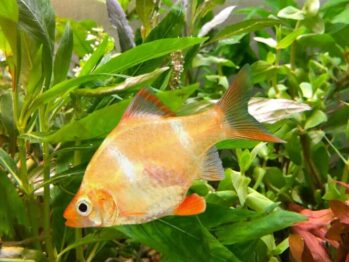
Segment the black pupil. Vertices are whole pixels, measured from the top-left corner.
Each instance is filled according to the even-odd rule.
[[[87,211],[88,207],[85,203],[80,203],[78,207],[78,208],[80,212],[85,213]]]

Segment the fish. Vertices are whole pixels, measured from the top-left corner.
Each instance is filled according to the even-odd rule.
[[[195,179],[203,179],[211,181],[224,179],[224,170],[215,145],[220,141],[230,139],[247,139],[279,143],[284,142],[269,132],[256,120],[248,112],[249,90],[251,86],[249,66],[243,66],[222,98],[208,110],[191,115],[177,116],[156,97],[149,89],[143,88],[138,92],[124,113],[118,124],[106,137],[91,159],[85,171],[80,188],[67,207],[63,215],[66,220],[65,224],[69,227],[106,227],[110,226],[145,223],[169,215],[187,216],[199,214],[205,211],[206,203],[204,198],[195,193],[188,195],[188,191]]]

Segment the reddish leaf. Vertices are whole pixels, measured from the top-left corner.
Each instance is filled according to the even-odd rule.
[[[333,200],[329,202],[330,207],[336,217],[338,217],[338,218],[340,222],[345,224],[349,224],[349,206],[345,203],[337,200]]]
[[[302,256],[304,249],[304,242],[302,238],[297,234],[291,234],[289,237],[289,245],[292,257],[294,258],[295,262],[302,262]]]
[[[324,241],[321,239],[306,231],[302,231],[300,235],[304,240],[305,244],[309,250],[314,261],[319,262],[331,262],[331,260],[328,255],[326,250],[323,245]]]

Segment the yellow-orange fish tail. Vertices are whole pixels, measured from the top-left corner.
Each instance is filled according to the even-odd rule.
[[[240,71],[224,96],[218,103],[215,108],[221,115],[223,114],[222,118],[224,122],[224,131],[227,138],[239,138],[248,139],[271,142],[283,142],[283,141],[270,133],[255,119],[248,113],[248,102],[249,98],[248,91],[251,85],[250,77],[250,69],[248,65],[245,65]]]

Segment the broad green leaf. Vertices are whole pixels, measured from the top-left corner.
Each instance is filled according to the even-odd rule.
[[[287,139],[287,143],[285,145],[286,150],[290,159],[297,165],[301,165],[302,163],[302,151],[299,136],[300,135],[296,132],[292,132],[290,137]]]
[[[248,194],[246,197],[245,202],[247,207],[251,209],[256,211],[261,212],[265,211],[272,206],[278,205],[266,197],[262,194],[250,188],[248,190]]]
[[[195,45],[200,43],[206,40],[205,38],[186,37],[184,38],[168,38],[145,43],[129,50],[128,50],[120,55],[113,58],[104,64],[98,67],[93,73],[118,73],[123,71],[136,65],[150,60],[156,58],[166,55],[175,51],[181,50]]]
[[[151,29],[151,23],[152,17],[151,17],[155,7],[155,2],[152,0],[136,0],[136,11],[143,25],[142,31],[142,35],[143,39],[148,35]]]
[[[224,244],[231,244],[248,241],[254,240],[259,238],[263,236],[288,227],[295,223],[300,222],[305,220],[305,217],[293,212],[286,211],[279,209],[277,209],[268,214],[263,215],[257,218],[253,218],[248,221],[243,221],[226,225],[221,226],[217,228],[216,234],[219,240]]]
[[[280,20],[272,19],[252,19],[244,21],[226,27],[215,35],[214,35],[212,39],[210,39],[208,43],[213,43],[213,42],[228,38],[233,36],[260,30],[267,27],[278,25],[282,23]]]
[[[281,18],[283,18],[295,20],[302,20],[305,18],[304,11],[301,10],[293,6],[288,6],[278,12],[277,16]]]
[[[183,35],[183,31],[185,27],[184,15],[183,11],[181,7],[176,7],[176,6],[171,9],[171,10],[160,22],[149,34],[145,40],[145,42],[150,42],[155,40],[160,39],[175,37],[180,37]]]
[[[103,87],[93,88],[95,89],[88,88],[84,88],[78,89],[74,91],[74,94],[78,95],[87,96],[95,96],[111,94],[119,92],[126,89],[139,87],[142,85],[146,85],[151,82],[153,81],[163,73],[169,69],[168,67],[163,67],[165,68],[161,68],[154,70],[155,71],[149,73],[127,78],[124,81],[113,86]]]
[[[83,76],[89,74],[98,64],[98,63],[104,55],[105,55],[108,44],[108,36],[105,36],[101,43],[98,46],[83,66],[80,71],[79,76]]]
[[[335,16],[331,21],[332,23],[337,24],[335,23],[349,24],[349,8],[345,8],[342,12]]]
[[[25,214],[25,208],[24,204],[22,200],[19,196],[16,188],[14,184],[12,183],[4,172],[0,172],[0,196],[2,203],[0,206],[0,237],[3,238],[3,236],[14,236],[16,229],[19,225],[26,225],[27,221],[27,214]],[[12,162],[7,159],[3,159],[4,155],[4,151],[0,148],[0,165],[6,164],[8,169],[14,170],[16,168],[12,165],[15,163],[9,163]]]
[[[248,149],[242,150],[238,149],[237,148],[236,153],[238,160],[239,165],[241,172],[246,172],[250,166],[253,160],[252,156],[249,150]]]
[[[20,29],[24,32],[30,37],[43,44],[42,58],[43,68],[42,66],[43,74],[45,77],[45,85],[47,89],[51,81],[52,72],[53,64],[53,43],[55,27],[54,13],[51,5],[49,1],[43,0],[18,0],[19,12],[19,25]]]
[[[309,129],[317,126],[327,121],[327,116],[324,112],[320,110],[315,110],[307,120],[305,124],[305,129]]]
[[[171,262],[184,261],[203,262],[216,261],[220,262],[229,261],[239,261],[232,252],[226,248],[205,228],[200,225],[200,220],[193,216],[189,217],[169,217],[144,224],[118,227],[116,228],[133,239],[141,242],[159,251],[162,255],[162,261]]]
[[[300,35],[304,33],[306,29],[303,27],[301,27],[297,29],[288,34],[288,35],[279,41],[276,46],[277,49],[284,49],[289,47]]]
[[[0,164],[3,168],[5,170],[9,172],[13,178],[21,188],[22,184],[22,182],[19,177],[19,169],[18,169],[16,164],[12,158],[8,155],[8,153],[1,148],[0,149]],[[5,174],[0,174],[0,175],[4,175]]]
[[[324,33],[326,34],[307,34],[303,35],[298,38],[297,43],[302,48],[320,49],[325,52],[329,52],[332,56],[338,56],[338,57],[342,56],[343,50],[342,52],[342,47],[338,44],[336,40],[332,35],[328,34]]]
[[[5,1],[0,1],[0,19],[6,19],[16,23],[18,22],[18,8],[17,1],[15,0],[7,0]]]
[[[107,0],[106,4],[108,13],[109,19],[111,23],[117,31],[118,35],[118,39],[114,39],[119,41],[119,44],[122,52],[134,47],[135,46],[133,30],[129,24],[125,13],[117,0]]]
[[[63,81],[66,77],[70,66],[73,47],[73,35],[69,21],[66,25],[64,32],[55,56],[54,63],[54,79],[53,84]]]
[[[77,121],[67,124],[54,133],[46,137],[46,141],[54,143],[82,140],[105,137],[117,124],[131,99],[127,99],[120,102],[96,111]],[[171,110],[176,111],[183,103],[198,87],[198,85],[193,85],[172,91],[162,92],[158,93],[158,96]]]

